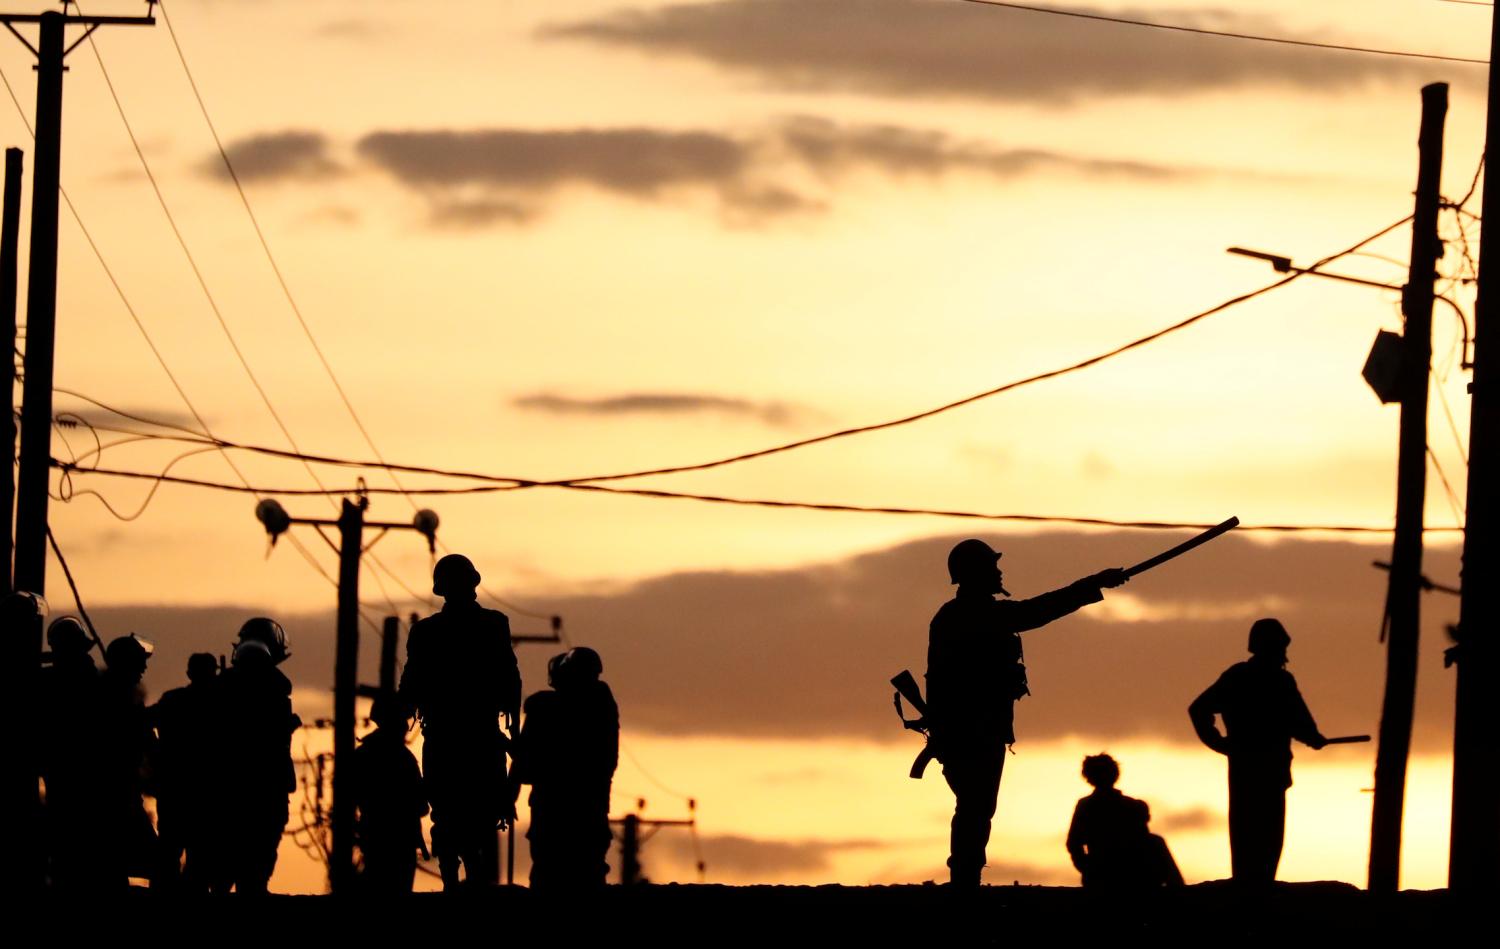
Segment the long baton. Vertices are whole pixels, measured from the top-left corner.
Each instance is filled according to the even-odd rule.
[[[1367,734],[1362,735],[1353,735],[1330,738],[1326,739],[1326,745],[1346,744],[1363,743],[1371,741],[1371,736]]]
[[[1125,570],[1127,577],[1133,577],[1181,555],[1237,527],[1240,522],[1236,516],[1231,518],[1168,550]]]

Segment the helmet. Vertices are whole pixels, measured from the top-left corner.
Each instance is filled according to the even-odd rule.
[[[563,668],[569,656],[569,652],[564,652],[555,655],[548,660],[547,667],[547,677],[549,686],[555,687],[566,677]]]
[[[595,680],[603,674],[602,659],[596,651],[588,647],[575,647],[565,654],[564,662],[567,670],[567,674],[570,678]]]
[[[370,720],[381,726],[405,726],[412,715],[411,710],[397,694],[389,690],[379,692],[373,700],[369,716]]]
[[[459,554],[449,554],[437,561],[433,573],[433,591],[435,595],[447,597],[455,593],[472,591],[480,584],[481,576],[468,558]]]
[[[235,667],[267,666],[274,665],[272,650],[267,644],[257,639],[244,639],[237,643],[232,654],[231,662]]]
[[[237,656],[239,645],[251,642],[258,642],[265,646],[267,653],[274,664],[279,664],[290,656],[288,639],[282,626],[274,620],[267,617],[255,617],[245,622],[239,630],[236,648]]]
[[[218,670],[218,660],[213,654],[200,652],[192,654],[189,658],[187,666],[187,677],[191,683],[214,678]]]
[[[154,651],[154,645],[134,633],[112,639],[104,651],[107,664],[113,667],[120,667],[124,664],[139,663],[143,669],[145,662]]]
[[[1273,618],[1258,619],[1252,626],[1248,638],[1248,651],[1254,654],[1268,653],[1274,654],[1285,650],[1292,640],[1280,621]]]
[[[967,539],[955,545],[949,553],[947,563],[951,583],[958,584],[975,575],[976,571],[992,569],[1001,554],[985,542],[977,539]]]
[[[86,653],[90,645],[91,638],[78,618],[71,616],[63,616],[55,620],[48,626],[46,637],[48,645],[53,653]]]

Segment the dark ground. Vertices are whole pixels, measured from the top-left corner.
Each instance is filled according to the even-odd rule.
[[[460,895],[424,894],[395,899],[300,897],[171,901],[137,889],[118,907],[32,906],[34,920],[61,945],[73,929],[109,926],[113,945],[177,944],[344,945],[356,939],[369,945],[440,946],[478,942],[500,946],[613,942],[620,945],[921,945],[1076,944],[1082,942],[1130,946],[1162,943],[1293,945],[1351,937],[1384,945],[1399,937],[1420,937],[1422,946],[1441,936],[1463,933],[1479,944],[1494,944],[1493,900],[1463,906],[1446,891],[1408,891],[1380,898],[1343,883],[1280,884],[1272,891],[1249,895],[1221,883],[1206,883],[1138,902],[1100,900],[1076,887],[988,886],[977,892],[955,893],[942,886],[820,887],[662,885],[618,888],[568,900],[519,888]]]

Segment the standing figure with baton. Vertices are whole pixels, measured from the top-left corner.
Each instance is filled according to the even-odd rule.
[[[1279,619],[1258,619],[1250,630],[1248,644],[1250,659],[1230,667],[1190,705],[1188,712],[1196,732],[1206,746],[1228,757],[1229,828],[1233,879],[1242,884],[1268,886],[1274,881],[1284,842],[1286,790],[1291,786],[1291,742],[1293,738],[1317,750],[1331,743],[1369,740],[1369,736],[1328,739],[1321,734],[1290,672],[1285,669],[1290,637]],[[1223,719],[1226,735],[1217,727],[1216,716]]]
[[[1001,554],[978,538],[957,543],[948,556],[949,580],[958,586],[956,596],[940,608],[930,624],[926,700],[909,672],[902,672],[891,680],[897,691],[896,708],[907,728],[926,734],[928,743],[911,768],[910,777],[921,778],[929,760],[938,759],[957,801],[951,827],[949,868],[951,883],[958,888],[979,886],[1007,748],[1014,743],[1014,703],[1029,693],[1020,635],[1103,599],[1102,589],[1120,586],[1132,577],[1183,554],[1236,527],[1239,520],[1232,518],[1134,567],[1108,569],[1042,595],[1024,600],[995,599],[996,595],[1007,597],[998,563]],[[904,696],[922,718],[906,721],[899,699]]]
[[[979,886],[1007,748],[1014,741],[1013,716],[1015,702],[1028,693],[1020,635],[1103,599],[1101,588],[1123,585],[1129,577],[1123,569],[1106,570],[1029,600],[997,600],[995,595],[1008,596],[997,561],[1001,555],[982,540],[970,539],[958,543],[947,556],[950,579],[958,587],[955,597],[943,605],[931,621],[928,657],[926,723],[945,778],[957,799],[951,829],[949,868],[951,883],[958,888]]]

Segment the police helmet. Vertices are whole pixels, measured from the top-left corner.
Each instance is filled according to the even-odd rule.
[[[396,693],[389,691],[381,691],[373,700],[369,717],[377,725],[386,727],[405,726],[412,716],[412,711]]]
[[[216,676],[218,669],[218,660],[213,654],[202,652],[191,654],[187,664],[187,676],[190,682],[212,679]]]
[[[124,664],[138,664],[143,668],[149,656],[154,652],[154,645],[133,632],[127,635],[115,638],[105,648],[105,659],[110,666],[120,667]]]
[[[983,540],[970,538],[962,541],[953,547],[948,556],[947,563],[951,583],[958,584],[977,576],[981,576],[992,569],[1002,555]]]
[[[599,678],[603,672],[602,659],[596,651],[588,647],[575,647],[565,654],[564,663],[567,670],[567,675],[575,679],[583,679],[594,680]]]
[[[1274,654],[1284,651],[1291,641],[1290,637],[1280,620],[1272,618],[1258,619],[1252,626],[1248,638],[1248,651],[1253,654],[1269,653]]]
[[[243,639],[235,645],[231,660],[232,666],[241,667],[270,666],[275,664],[271,648],[264,642],[257,639]]]
[[[62,616],[53,621],[48,627],[46,637],[49,648],[54,654],[63,653],[82,653],[88,650],[91,638],[79,619],[72,616]]]
[[[279,664],[290,656],[288,638],[282,626],[273,619],[266,617],[255,617],[245,622],[239,630],[236,652],[240,643],[259,642],[264,646],[273,664]]]
[[[480,583],[481,577],[471,561],[465,556],[458,554],[449,554],[437,561],[433,573],[433,594],[446,597],[458,592],[472,592]]]

